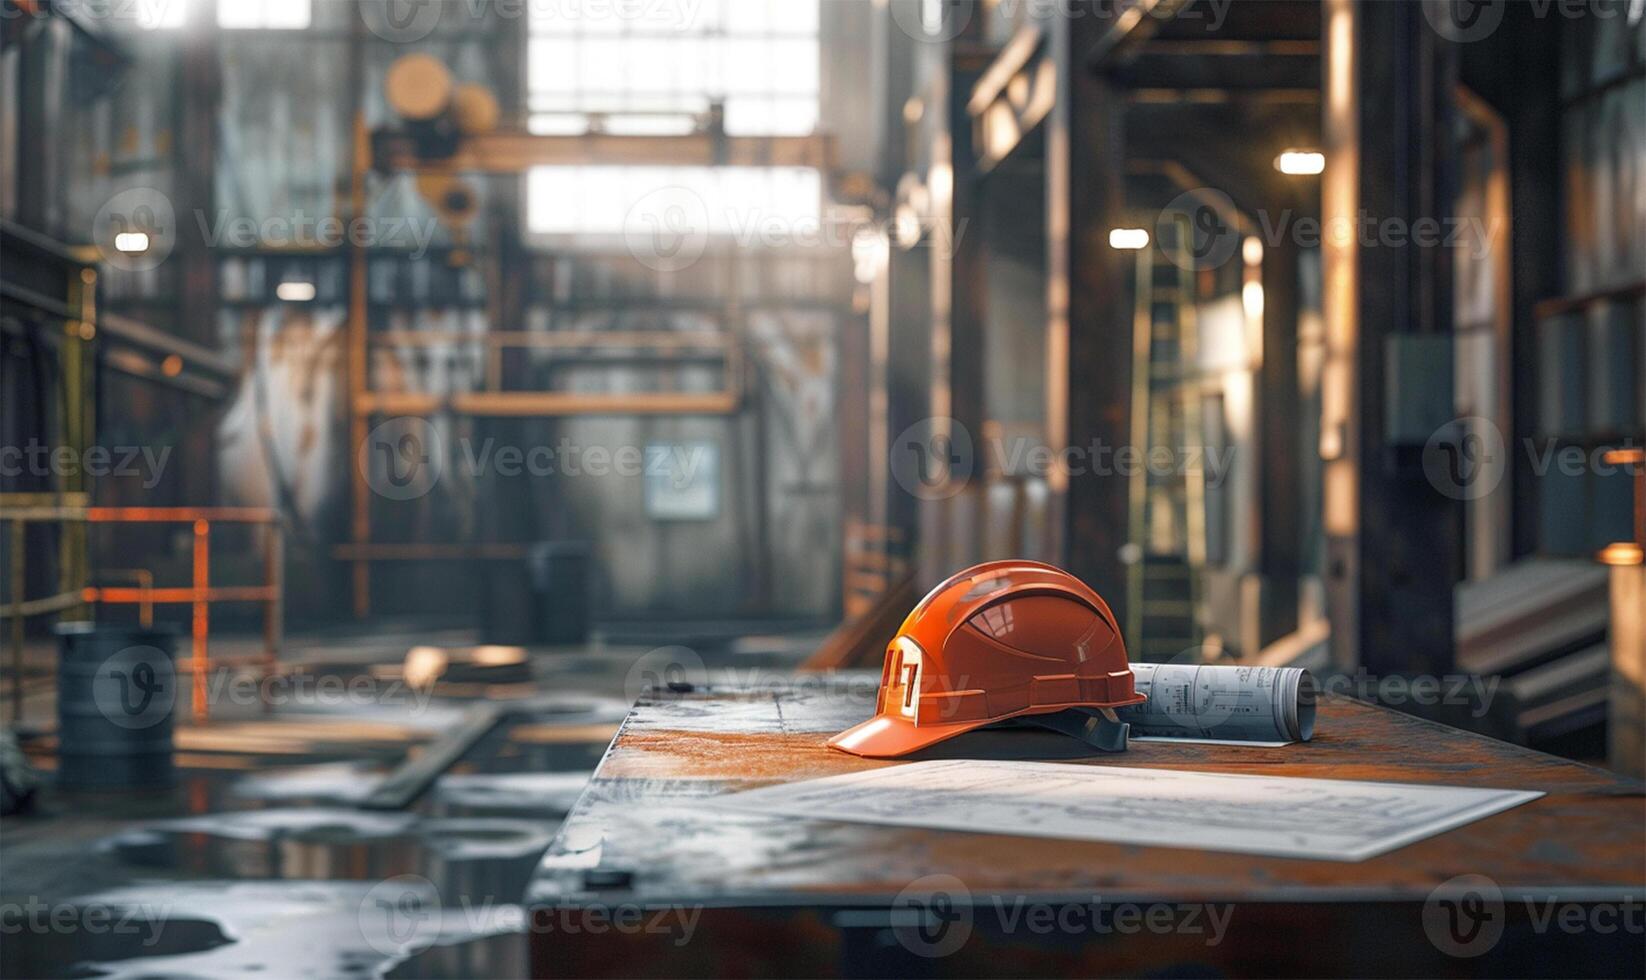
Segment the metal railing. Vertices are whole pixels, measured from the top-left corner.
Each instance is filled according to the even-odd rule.
[[[23,619],[93,605],[137,604],[142,622],[150,624],[154,605],[185,604],[192,606],[190,658],[181,666],[191,673],[193,719],[198,723],[209,718],[207,677],[212,665],[209,643],[210,605],[215,602],[258,602],[264,606],[263,649],[257,663],[267,672],[275,667],[282,638],[283,594],[283,529],[278,511],[261,508],[207,507],[92,507],[78,501],[52,502],[20,499],[24,495],[9,495],[6,517],[12,528],[10,563],[12,601],[0,610],[11,622],[10,639],[13,680],[12,723],[22,719],[24,670]],[[151,570],[127,569],[103,573],[130,576],[138,582],[133,586],[86,586],[31,600],[25,598],[26,554],[24,529],[28,523],[46,521],[93,524],[138,524],[171,523],[192,525],[191,584],[187,587],[155,586]],[[263,530],[264,583],[247,586],[212,586],[210,579],[210,539],[212,523],[259,525]]]

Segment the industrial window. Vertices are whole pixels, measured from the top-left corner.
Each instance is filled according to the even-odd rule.
[[[818,119],[818,6],[806,0],[705,0],[700,4],[594,5],[539,3],[529,4],[528,95],[530,126],[535,132],[565,134],[595,130],[623,135],[691,132],[715,102],[724,106],[726,132],[736,135],[802,135],[812,132]]]
[[[276,29],[297,30],[309,28],[311,16],[311,0],[218,0],[217,12],[218,26],[224,29]]]
[[[311,0],[216,0],[217,25],[224,29],[306,29],[311,21]],[[187,23],[190,6],[202,0],[142,0],[134,6],[137,25],[146,30],[176,29]]]
[[[149,0],[135,6],[134,10],[137,26],[146,30],[174,29],[182,27],[186,21],[188,10],[188,0]]]
[[[805,235],[820,223],[821,181],[815,169],[786,167],[730,167],[545,166],[531,169],[527,182],[528,225],[532,232],[548,235],[603,235],[620,232],[672,235],[700,234],[726,236],[742,246],[805,244]],[[768,219],[778,215],[784,220],[775,226]]]
[[[742,136],[809,135],[818,123],[818,5],[807,0],[705,0],[701,4],[587,5],[544,3],[530,5],[528,52],[528,127],[538,134],[674,135],[694,132],[718,107],[726,133]],[[662,208],[672,233],[755,236],[746,244],[784,244],[759,231],[776,219],[794,235],[815,228],[820,205],[820,180],[816,171],[793,168],[548,166],[534,168],[527,177],[528,230],[539,235],[607,235],[623,233],[641,200],[686,189],[683,205]]]
[[[644,508],[648,518],[660,521],[690,521],[713,520],[719,515],[720,481],[719,445],[715,442],[700,440],[680,443],[650,444],[645,447]]]

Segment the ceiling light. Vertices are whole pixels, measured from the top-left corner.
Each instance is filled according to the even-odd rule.
[[[122,232],[115,235],[114,240],[114,246],[117,251],[127,254],[139,254],[147,251],[150,244],[150,238],[148,234],[143,232]]]
[[[280,300],[288,302],[305,302],[312,301],[316,295],[316,288],[314,283],[300,280],[288,280],[279,283],[276,289],[276,295]]]
[[[1147,247],[1150,240],[1148,230],[1141,228],[1114,228],[1109,233],[1109,243],[1110,247],[1121,250],[1140,250]]]
[[[1289,175],[1317,175],[1323,172],[1325,165],[1325,158],[1323,153],[1313,150],[1289,149],[1282,152],[1274,161],[1274,166],[1279,172]]]
[[[1262,262],[1264,250],[1262,241],[1256,236],[1247,236],[1242,243],[1242,256],[1245,264],[1253,266],[1258,265]]]

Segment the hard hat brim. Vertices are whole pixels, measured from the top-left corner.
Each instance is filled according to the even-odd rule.
[[[906,719],[884,715],[879,715],[833,736],[827,743],[829,747],[866,758],[891,758],[906,755],[960,734],[978,729],[992,723],[992,719],[950,723],[916,725]]]

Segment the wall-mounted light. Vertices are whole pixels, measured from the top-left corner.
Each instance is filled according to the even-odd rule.
[[[1110,247],[1119,250],[1140,250],[1147,247],[1150,240],[1148,230],[1141,228],[1116,228],[1110,230],[1108,239]]]
[[[922,231],[919,215],[910,204],[902,204],[897,207],[894,215],[893,230],[896,242],[901,249],[912,249],[920,240]]]
[[[316,297],[316,288],[313,282],[298,280],[286,280],[278,284],[276,288],[276,295],[278,299],[287,302],[310,302]]]
[[[150,236],[144,232],[122,232],[115,235],[114,240],[114,246],[117,251],[126,254],[139,254],[147,251],[150,244]]]
[[[1254,235],[1246,237],[1242,244],[1242,254],[1243,262],[1249,266],[1256,266],[1262,263],[1264,252],[1264,247],[1261,239]]]
[[[868,285],[874,282],[888,261],[889,241],[884,231],[876,228],[861,228],[854,234],[851,244],[851,254],[854,265],[854,277],[859,284]]]
[[[1260,282],[1250,281],[1244,284],[1242,290],[1242,304],[1247,317],[1252,320],[1261,320],[1265,306],[1265,297],[1264,290]]]
[[[1275,158],[1274,165],[1279,172],[1289,175],[1318,175],[1324,171],[1325,163],[1324,154],[1318,151],[1301,149],[1287,149]]]

